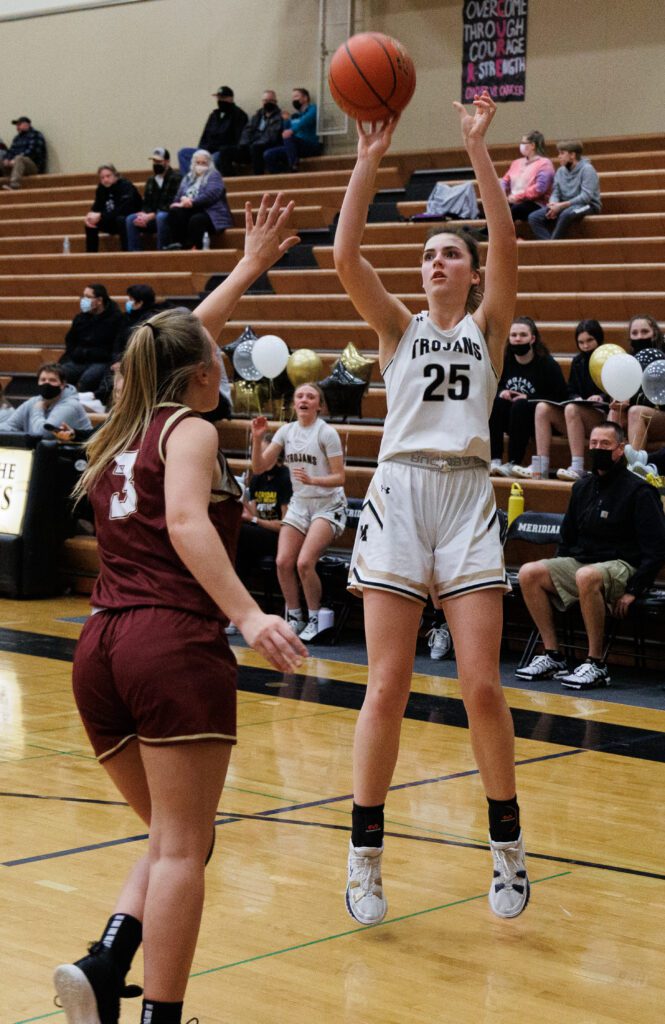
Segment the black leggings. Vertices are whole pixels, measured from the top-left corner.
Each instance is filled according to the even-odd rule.
[[[520,399],[513,401],[496,396],[489,422],[492,459],[502,460],[504,433],[508,433],[508,462],[522,464],[529,441],[534,435],[535,410],[536,402]]]
[[[207,211],[197,211],[192,208],[183,207],[169,210],[169,227],[173,241],[180,243],[184,247],[202,249],[203,235],[207,232],[212,236],[215,230]]]

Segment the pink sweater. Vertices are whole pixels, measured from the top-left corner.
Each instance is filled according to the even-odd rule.
[[[540,205],[545,205],[553,188],[554,168],[552,162],[547,157],[539,157],[528,163],[523,156],[513,161],[501,182],[505,193],[518,201],[529,200],[536,202]]]

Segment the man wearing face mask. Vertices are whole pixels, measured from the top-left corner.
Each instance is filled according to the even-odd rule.
[[[599,179],[597,173],[590,162],[582,157],[583,148],[581,142],[575,140],[557,142],[557,148],[559,167],[554,176],[554,185],[547,205],[529,214],[528,222],[535,237],[542,240],[565,238],[573,223],[580,221],[588,214],[600,212],[601,206]]]
[[[308,90],[302,87],[292,89],[292,99],[293,113],[282,112],[283,121],[282,144],[264,151],[265,170],[269,173],[277,173],[286,167],[293,172],[298,171],[300,158],[321,154],[322,147],[316,132],[317,111],[316,104],[311,102]]]
[[[2,431],[20,432],[47,438],[52,438],[61,432],[86,432],[92,430],[92,424],[78,397],[77,391],[71,384],[67,384],[60,364],[48,363],[42,365],[38,371],[37,386],[38,394],[21,404],[1,426]]]
[[[127,251],[141,251],[141,235],[156,233],[157,250],[164,249],[170,240],[168,229],[168,213],[170,206],[175,200],[182,176],[170,166],[170,154],[167,148],[158,147],[153,150],[151,157],[153,173],[145,185],[142,207],[139,212],[129,214],[126,218]]]
[[[279,145],[282,134],[283,120],[275,91],[268,89],[263,92],[261,106],[254,114],[243,130],[238,145],[232,153],[228,154],[230,158],[241,164],[251,163],[252,174],[259,175],[264,174],[264,152],[272,147]]]
[[[585,690],[610,685],[610,675],[602,657],[607,606],[617,618],[624,618],[635,600],[652,584],[665,559],[665,516],[657,490],[628,470],[624,454],[625,434],[618,424],[606,420],[592,430],[589,444],[592,473],[573,484],[570,502],[562,524],[560,543],[556,558],[527,563],[519,571],[519,583],[528,609],[541,636],[544,652],[515,673],[520,679],[537,680],[555,677],[568,689]],[[578,600],[588,637],[588,659],[570,672],[557,643],[553,609],[564,610]]]
[[[210,152],[216,165],[223,175],[231,174],[231,168],[227,166],[229,160],[238,144],[243,130],[248,120],[247,113],[235,104],[233,89],[226,85],[220,87],[214,95],[217,101],[217,106],[208,117],[197,148],[206,150]],[[177,153],[182,176],[188,172],[194,151],[194,147],[184,147]]]
[[[80,311],[74,318],[65,338],[65,351],[58,363],[69,382],[77,386],[80,392],[95,392],[112,362],[115,339],[122,323],[122,316],[116,303],[110,298],[104,284],[94,283],[85,287],[80,302]]]

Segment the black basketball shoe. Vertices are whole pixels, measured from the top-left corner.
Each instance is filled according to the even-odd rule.
[[[100,941],[90,946],[88,955],[72,964],[62,964],[55,969],[53,979],[59,1001],[65,1013],[68,1024],[118,1024],[120,1016],[120,998],[125,997],[134,997],[142,994],[142,989],[135,985],[126,986],[124,977],[109,951]]]

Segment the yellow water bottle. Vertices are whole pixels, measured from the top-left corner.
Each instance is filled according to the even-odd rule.
[[[508,517],[508,525],[510,526],[515,519],[524,512],[524,498],[523,489],[519,483],[513,483],[511,487],[511,491],[509,496],[507,513]]]

